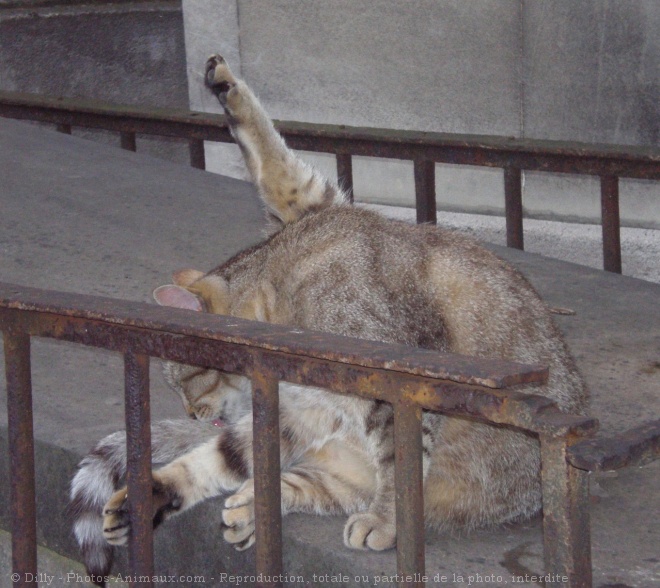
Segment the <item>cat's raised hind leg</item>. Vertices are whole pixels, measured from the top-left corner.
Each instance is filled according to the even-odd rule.
[[[234,76],[224,59],[217,54],[207,59],[205,81],[207,86],[217,97],[225,111],[230,130],[241,150],[251,176],[270,212],[283,223],[294,221],[310,210],[316,210],[347,201],[346,195],[336,185],[302,160],[288,148],[256,97],[245,83]]]

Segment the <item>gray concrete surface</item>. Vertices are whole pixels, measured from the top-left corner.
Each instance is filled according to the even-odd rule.
[[[413,2],[354,0],[252,2],[244,0],[183,0],[190,102],[193,109],[216,111],[214,100],[201,86],[201,72],[207,55],[222,51],[256,91],[273,118],[377,127],[658,146],[660,117],[660,41],[660,5],[654,0],[521,0],[425,1]],[[598,186],[594,179],[527,172],[524,185],[525,214],[534,218],[593,222],[599,218]],[[503,213],[502,171],[449,166],[437,166],[437,207],[442,210],[494,214]],[[354,165],[356,198],[365,202],[411,206],[414,201],[412,164],[356,158]],[[660,189],[657,183],[625,181],[622,188],[622,220],[630,226],[660,228]],[[219,153],[208,151],[210,169],[241,178],[235,157],[229,161],[226,147]],[[313,160],[332,169],[335,163],[317,157]]]
[[[253,189],[244,183],[52,132],[0,118],[0,281],[146,301],[152,288],[166,281],[171,270],[189,266],[208,268],[259,238],[263,219]],[[660,340],[659,285],[645,281],[605,273],[582,266],[491,246],[521,269],[550,304],[575,309],[576,315],[557,318],[592,392],[592,414],[602,419],[604,430],[617,431],[656,417],[660,406]],[[63,512],[68,484],[78,458],[100,437],[123,426],[121,358],[114,354],[48,341],[33,342],[34,415],[37,446],[39,542],[67,558],[77,557]],[[619,586],[646,588],[660,582],[660,562],[657,558],[660,470],[657,463],[612,475],[593,476],[592,488],[593,550],[596,588]],[[427,570],[433,585],[461,587],[480,574],[482,587],[512,584],[512,575],[542,573],[540,519],[524,524],[457,537],[430,533],[427,542]],[[347,586],[375,585],[376,578],[396,573],[394,553],[355,553],[341,545],[342,518],[295,515],[284,518],[285,566],[288,574],[303,577],[290,585]],[[220,510],[213,500],[168,523],[156,535],[157,572],[204,576],[205,582],[179,582],[174,585],[232,586],[237,584],[221,574],[251,574],[254,569],[254,550],[239,554],[226,547],[220,534]],[[166,388],[153,365],[152,418],[183,415],[179,402]],[[0,526],[7,528],[8,505],[6,427],[0,425]],[[491,573],[503,580],[483,581]],[[123,555],[116,570],[126,570]],[[347,581],[337,581],[338,574],[349,576]]]
[[[76,561],[62,556],[56,552],[43,547],[38,547],[38,571],[36,577],[38,588],[65,586],[72,588],[89,588],[89,583],[87,574],[83,565]],[[0,588],[15,588],[16,582],[12,581],[10,572],[12,568],[11,549],[11,534],[0,529],[0,571]],[[128,584],[120,581],[113,582],[109,584],[114,588],[128,588]]]
[[[6,0],[0,2],[0,91],[14,91],[58,96],[90,98],[112,103],[177,108],[188,108],[183,24],[180,1],[167,0],[107,2],[103,1],[87,2],[80,0],[61,2],[46,2],[26,0]],[[188,163],[187,143],[157,138],[138,137],[138,150],[177,162]],[[118,144],[117,135],[74,128],[74,134],[113,144]]]

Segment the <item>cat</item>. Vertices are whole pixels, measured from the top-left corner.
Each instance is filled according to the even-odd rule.
[[[207,273],[187,269],[175,274],[173,283],[155,289],[154,298],[161,305],[226,315],[478,357],[499,358],[549,366],[549,380],[542,386],[523,385],[518,390],[552,398],[562,411],[582,414],[587,398],[585,386],[546,305],[522,275],[469,237],[429,225],[410,225],[349,204],[341,188],[290,152],[248,85],[234,76],[222,56],[214,55],[206,64],[206,83],[224,108],[230,130],[241,150],[251,176],[276,227],[268,238]],[[281,481],[282,513],[348,514],[343,541],[348,548],[384,550],[396,545],[393,473],[393,412],[390,404],[280,382]],[[239,550],[254,544],[251,385],[247,377],[167,362],[165,378],[180,395],[188,414],[200,422],[154,424],[153,431],[154,460],[167,464],[153,472],[154,521],[159,523],[207,498],[227,493],[222,518],[227,527],[223,537]],[[526,519],[541,509],[539,440],[526,432],[425,411],[423,415],[423,458],[425,519],[429,527],[470,529]],[[125,436],[118,433],[103,440],[82,462],[70,489],[75,529],[90,574],[104,576],[111,566],[111,546],[126,544],[129,533],[127,490],[118,486],[125,471]]]

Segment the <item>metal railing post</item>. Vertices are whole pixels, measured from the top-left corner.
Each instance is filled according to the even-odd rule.
[[[191,139],[189,142],[189,149],[190,163],[191,167],[198,169],[205,170],[206,168],[205,154],[205,150],[204,141],[201,139]]]
[[[349,197],[349,201],[353,204],[354,200],[353,175],[352,162],[352,155],[349,153],[337,153],[336,156],[337,171],[338,183],[341,189],[347,193]]]
[[[125,397],[127,452],[127,481],[130,509],[129,563],[131,575],[151,578],[154,574],[153,549],[153,521],[152,476],[149,383],[149,357],[129,351],[124,354],[125,370]],[[150,580],[143,582],[131,582],[130,587],[150,588],[154,584]]]
[[[17,582],[12,578],[13,586],[24,588],[37,588],[36,512],[34,446],[31,379],[30,338],[26,333],[10,331],[4,332],[4,346],[7,389],[11,487],[10,492],[12,541],[12,572],[17,575]]]
[[[255,496],[259,497],[255,505],[256,574],[261,574],[270,580],[256,585],[265,588],[274,588],[282,586],[282,582],[274,579],[282,575],[283,566],[282,561],[281,471],[280,464],[279,397],[279,384],[277,378],[264,371],[255,370],[252,376],[253,418],[253,444],[254,482]]]
[[[436,204],[435,177],[435,162],[430,160],[414,160],[414,177],[416,201],[417,223],[437,223]]]
[[[524,250],[523,224],[522,187],[522,174],[520,168],[512,167],[505,167],[504,172],[505,210],[506,221],[507,247]]]
[[[422,449],[422,411],[419,406],[396,403],[394,407],[395,475],[397,548],[397,575],[407,578],[399,583],[399,587],[426,586],[422,578],[425,573],[425,543],[424,520]]]
[[[544,584],[548,588],[591,588],[592,582],[588,472],[572,467],[567,460],[567,440],[563,438],[555,438],[542,435],[541,442],[543,504],[543,522],[545,573],[551,578]]]
[[[603,252],[603,266],[605,271],[617,273],[622,273],[620,233],[619,194],[619,184],[618,177],[614,176],[600,176],[601,188],[601,206],[602,228]]]
[[[136,145],[136,132],[120,132],[120,145],[122,149],[131,151],[135,153],[137,148]]]

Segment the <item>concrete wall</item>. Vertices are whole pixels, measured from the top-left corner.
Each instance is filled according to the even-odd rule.
[[[0,0],[0,90],[36,93],[58,96],[91,98],[108,102],[178,108],[187,108],[186,70],[182,15],[180,2],[166,1],[136,2],[96,0],[59,2],[35,0]],[[187,145],[169,140],[138,137],[138,150],[183,162],[188,162]],[[74,133],[118,144],[116,135],[74,129]]]
[[[320,3],[301,0],[183,0],[190,101],[193,109],[219,111],[202,85],[201,70],[208,54],[221,51],[259,95],[273,118],[338,124],[658,146],[660,119],[660,4],[655,0],[471,0],[418,0],[412,3],[393,0],[326,0]],[[588,221],[599,218],[599,183],[591,178],[530,173],[525,175],[524,202],[528,216]],[[490,169],[437,166],[438,209],[498,213],[503,211],[502,172]],[[413,205],[412,165],[396,161],[356,159],[354,166],[356,199],[370,202]],[[621,208],[624,224],[660,227],[660,185],[649,182],[623,180]],[[207,154],[211,169],[241,177],[236,151],[224,146]],[[330,174],[336,173],[332,157],[311,157]]]

